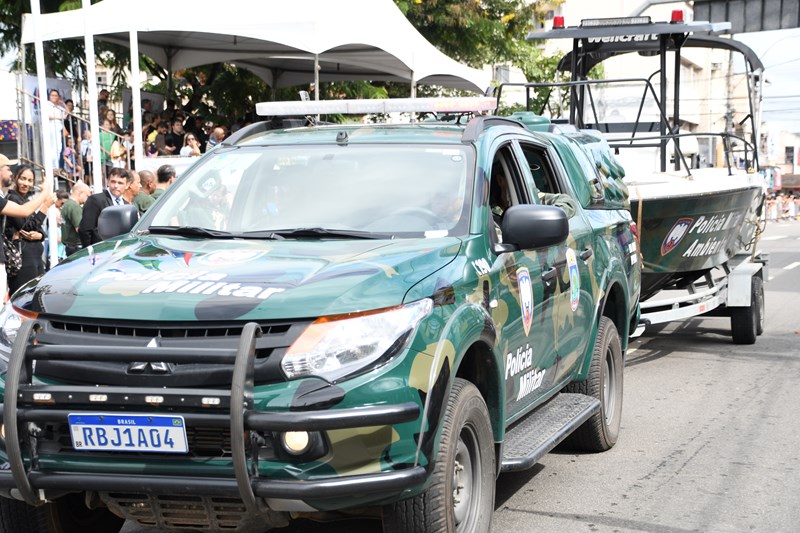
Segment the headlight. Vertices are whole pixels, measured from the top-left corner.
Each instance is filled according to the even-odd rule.
[[[424,299],[407,305],[362,313],[320,318],[311,324],[288,349],[281,363],[287,379],[293,379],[314,376],[333,382],[350,375],[378,362],[385,361],[404,347],[421,321],[430,314],[433,306],[431,299]]]
[[[7,360],[16,336],[17,332],[23,321],[38,316],[34,313],[30,313],[14,307],[10,302],[5,304],[0,312],[0,357]]]

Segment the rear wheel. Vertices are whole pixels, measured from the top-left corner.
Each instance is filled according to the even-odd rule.
[[[431,485],[427,491],[415,497],[385,507],[383,513],[384,533],[480,533],[489,531],[493,512],[495,483],[495,461],[493,435],[487,407],[477,388],[472,383],[456,378],[450,395]]]
[[[124,523],[124,519],[115,515],[105,508],[91,509],[85,506],[83,493],[69,494],[54,501],[38,507],[31,506],[24,502],[0,497],[0,531],[8,533],[86,533],[90,532],[105,533],[116,533],[120,531]]]
[[[755,344],[757,336],[763,333],[764,327],[764,297],[763,280],[757,276],[751,278],[751,302],[749,307],[731,307],[731,331],[734,344]]]
[[[614,446],[618,437],[621,421],[623,393],[623,362],[620,338],[614,323],[608,317],[601,317],[596,336],[589,372],[586,380],[572,383],[567,386],[567,392],[584,394],[598,399],[601,404],[600,411],[595,414],[570,435],[566,444],[581,450],[596,452],[606,451]]]

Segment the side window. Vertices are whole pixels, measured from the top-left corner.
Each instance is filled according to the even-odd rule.
[[[520,143],[520,147],[525,159],[527,169],[530,173],[530,177],[537,192],[542,193],[558,193],[562,192],[558,183],[555,179],[553,169],[544,151],[540,148]]]
[[[577,211],[578,202],[562,189],[556,177],[554,169],[544,149],[520,142],[520,149],[524,157],[525,165],[525,173],[529,182],[532,182],[535,188],[536,203],[560,207],[565,211],[568,217],[572,217]]]
[[[503,145],[494,155],[489,172],[490,185],[489,206],[493,214],[501,216],[505,210],[514,205],[527,202],[527,195],[521,180],[518,166],[514,160],[513,153],[510,145]]]
[[[500,229],[504,212],[511,206],[529,202],[529,197],[521,175],[520,169],[514,157],[514,150],[510,143],[501,146],[495,153],[488,171],[489,182],[489,191],[488,204],[494,224],[497,242],[502,242],[502,235]]]

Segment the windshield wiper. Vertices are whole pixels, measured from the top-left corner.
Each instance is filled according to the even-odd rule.
[[[381,234],[364,231],[332,229],[319,227],[308,227],[306,228],[284,229],[275,230],[273,234],[279,237],[292,238],[319,238],[368,239],[392,239],[395,237],[390,234]]]
[[[190,226],[151,226],[141,233],[172,235],[191,237],[231,238],[237,237],[233,233],[205,228]]]
[[[251,239],[284,240],[284,237],[270,230],[258,230],[256,231],[249,231],[238,233],[237,232],[236,237]]]

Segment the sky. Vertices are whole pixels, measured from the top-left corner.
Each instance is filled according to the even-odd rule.
[[[749,46],[756,52],[764,65],[766,82],[764,86],[764,96],[762,106],[762,120],[769,123],[770,129],[778,129],[800,134],[800,29],[794,29],[736,34],[735,38]]]

